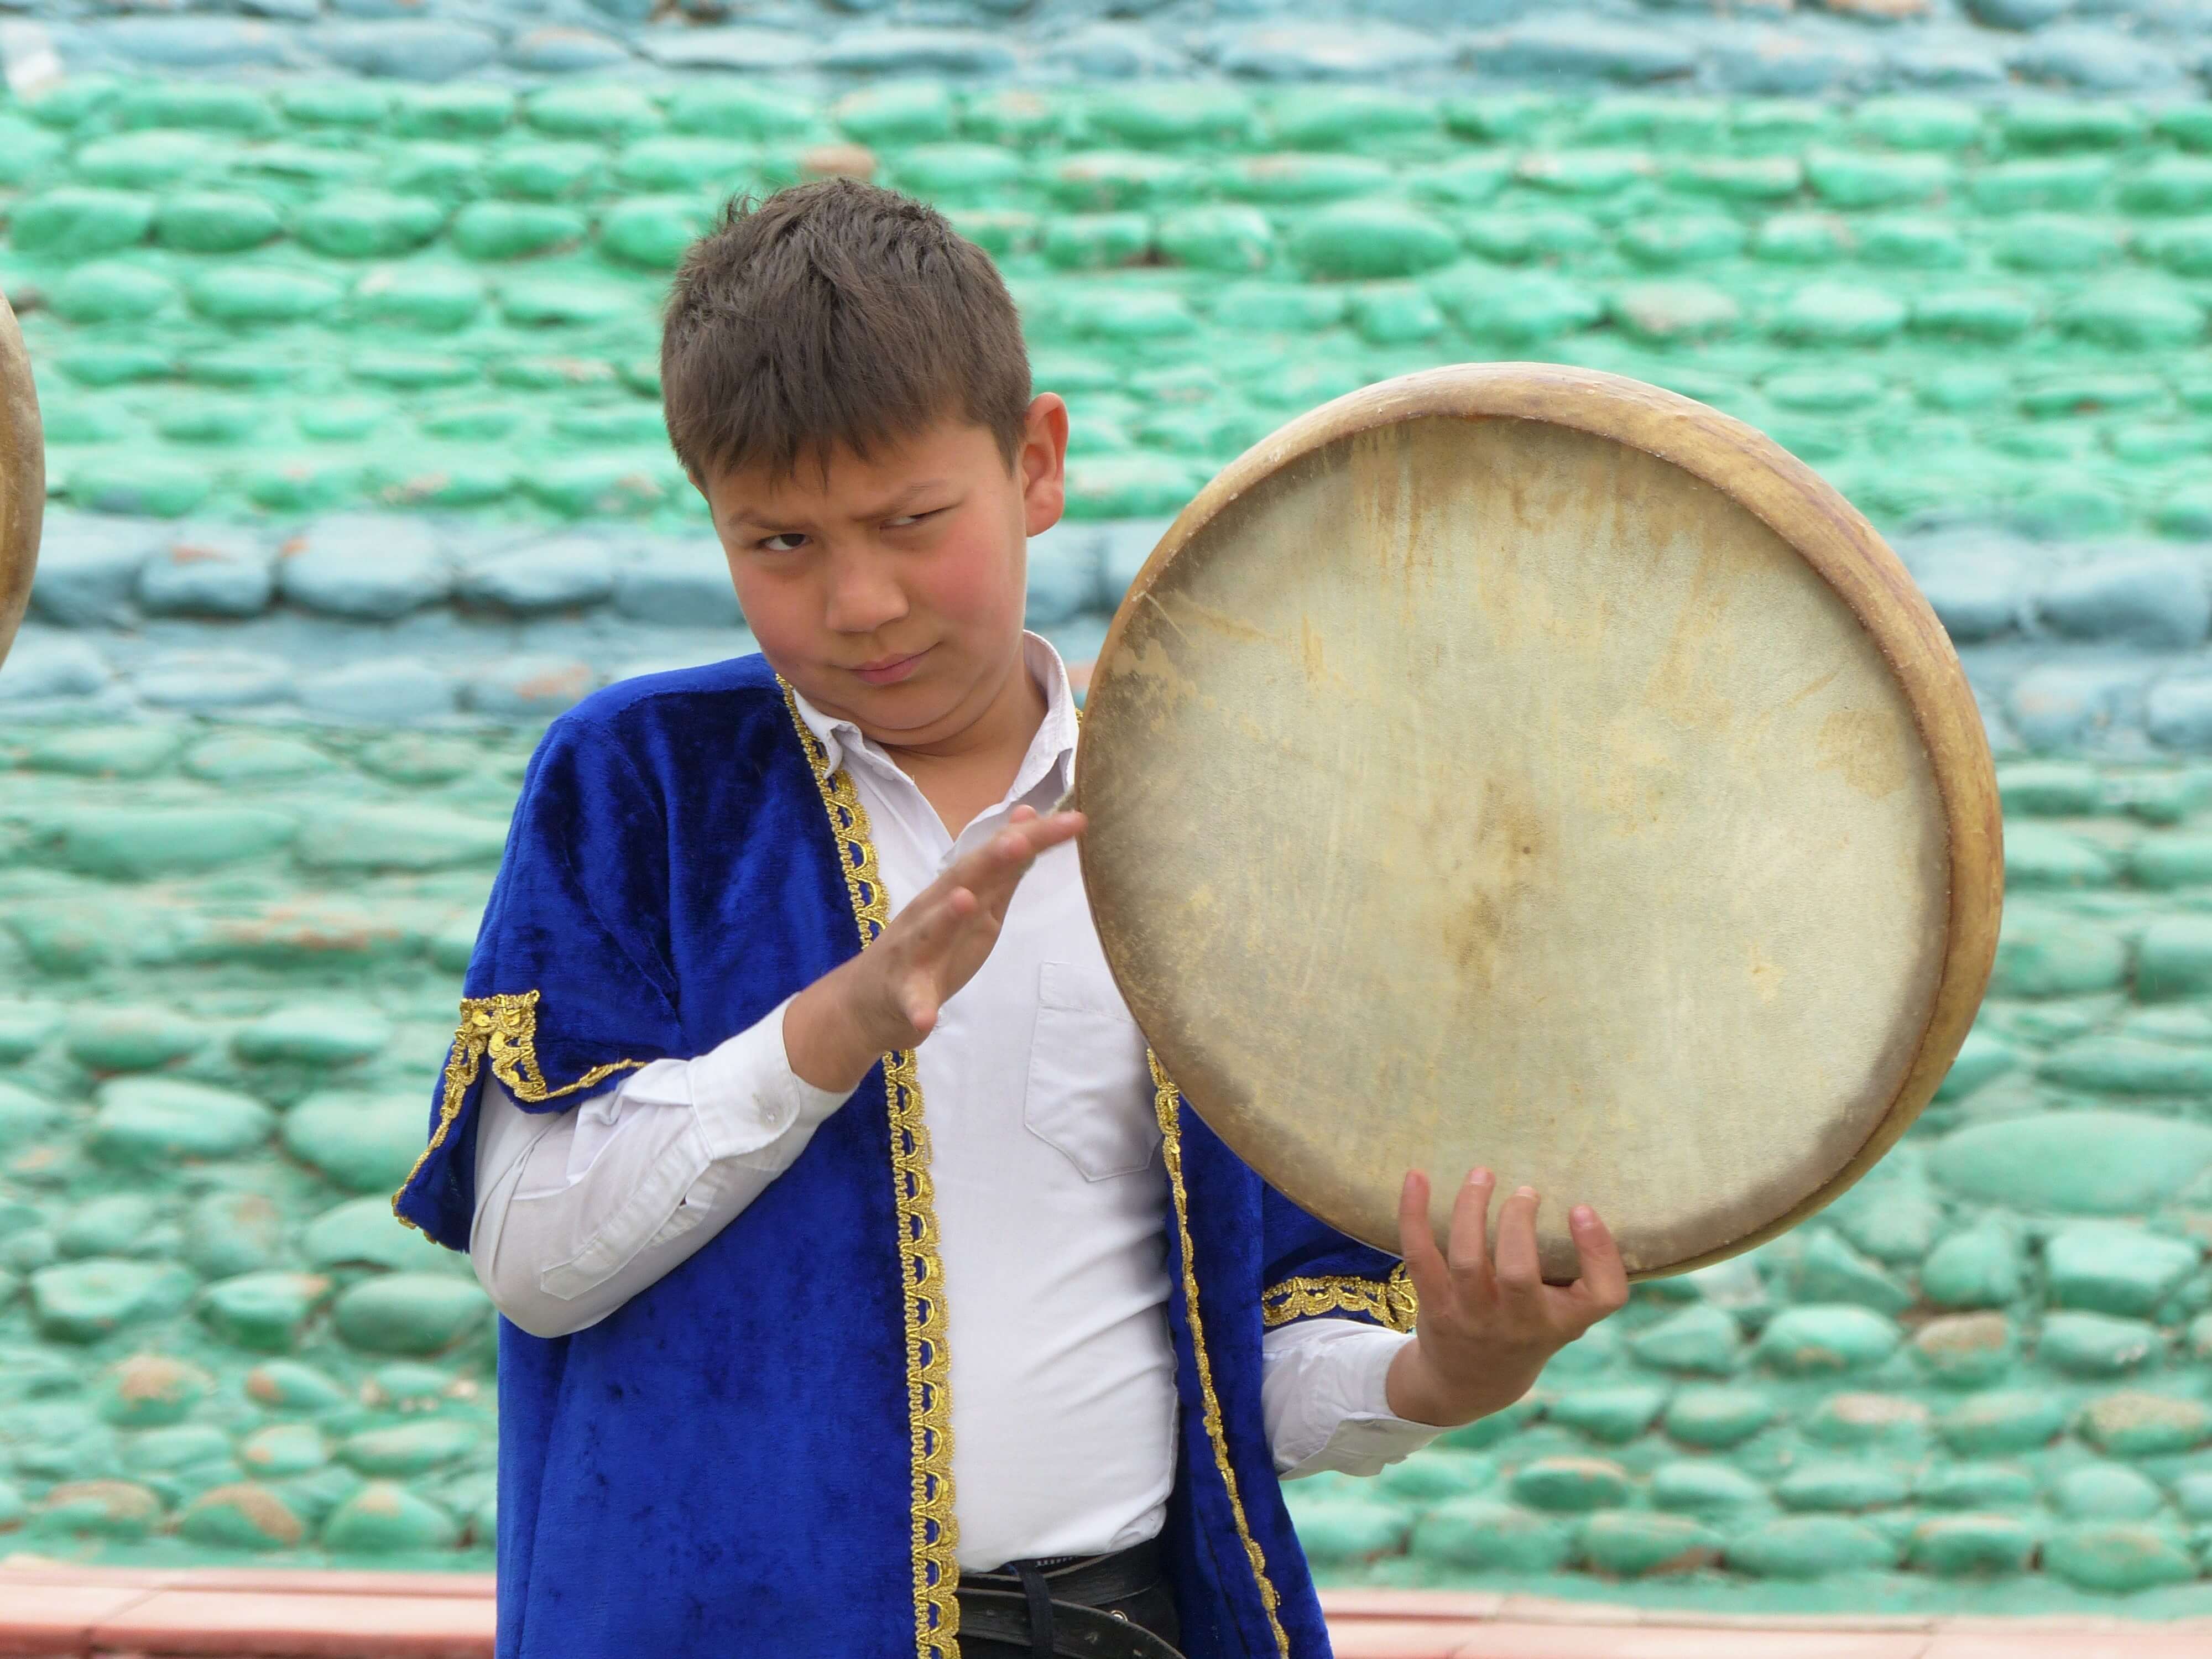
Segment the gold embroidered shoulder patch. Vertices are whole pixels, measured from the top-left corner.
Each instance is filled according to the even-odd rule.
[[[594,1066],[576,1080],[555,1089],[547,1084],[535,1047],[537,1010],[541,993],[535,990],[464,1000],[444,1074],[440,1121],[429,1140],[393,1199],[394,1206],[430,1157],[443,1143],[487,1060],[493,1073],[518,1101],[536,1103],[591,1088],[611,1074],[647,1064],[642,1060],[626,1059]],[[397,1218],[410,1228],[416,1224],[403,1215]]]

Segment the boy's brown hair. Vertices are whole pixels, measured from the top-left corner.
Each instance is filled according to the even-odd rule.
[[[862,457],[952,415],[993,432],[1010,467],[1019,451],[1030,393],[1030,368],[1016,309],[991,258],[927,204],[851,178],[837,177],[782,190],[761,201],[732,199],[719,225],[688,249],[666,305],[660,362],[665,421],[675,453],[695,480],[759,465],[781,481],[810,459],[823,469],[839,445]]]

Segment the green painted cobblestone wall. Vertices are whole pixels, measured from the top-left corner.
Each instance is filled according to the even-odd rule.
[[[1036,546],[1031,610],[1079,657],[1159,526],[1218,465],[1296,411],[1376,378],[1468,357],[1580,362],[1676,386],[1773,431],[1891,530],[1966,655],[2004,764],[2010,902],[1994,995],[1942,1096],[1896,1153],[1837,1207],[1756,1255],[1640,1291],[1625,1316],[1562,1357],[1530,1401],[1368,1482],[1324,1477],[1290,1489],[1307,1547],[1332,1581],[1510,1587],[1710,1608],[2212,1611],[2212,767],[2207,543],[2212,541],[2212,119],[2189,8],[2100,6],[2086,30],[2041,0],[1942,0],[1887,33],[1832,3],[1753,32],[1667,6],[1559,15],[1502,0],[1444,21],[1406,0],[1386,27],[1216,21],[1192,3],[1056,40],[1042,4],[1015,38],[761,9],[762,27],[650,28],[557,9],[520,32],[481,11],[340,23],[68,16],[55,34],[71,68],[121,60],[270,76],[143,81],[74,72],[38,100],[0,101],[0,272],[40,370],[58,511],[33,615],[0,697],[0,1553],[487,1567],[495,1529],[493,1315],[465,1265],[392,1223],[534,722],[607,676],[747,644],[660,428],[653,372],[658,298],[677,252],[729,192],[854,170],[939,201],[999,257],[1024,310],[1039,378],[1075,409],[1073,524]],[[627,52],[738,69],[767,52],[802,77],[588,78]],[[1237,80],[991,82],[1048,62],[1060,75],[1224,72]],[[500,74],[499,82],[279,76],[355,59],[389,74]],[[2081,93],[2003,92],[2003,72]]]
[[[162,1559],[242,1549],[481,1565],[493,1530],[493,1316],[465,1262],[395,1224],[388,1196],[420,1150],[428,1093],[527,743],[366,738],[352,744],[142,726],[77,728],[9,745],[0,831],[0,1529],[19,1548]]]
[[[1022,90],[890,81],[821,102],[726,77],[665,86],[571,83],[526,94],[489,84],[130,82],[89,76],[0,111],[1,271],[41,370],[57,496],[94,511],[283,517],[342,505],[416,506],[542,520],[605,515],[685,524],[690,504],[663,441],[654,395],[655,305],[672,260],[727,192],[854,168],[939,202],[1001,259],[1025,311],[1041,385],[1076,407],[1073,514],[1105,520],[1170,512],[1220,464],[1291,413],[1371,380],[1445,360],[1530,356],[1620,369],[1708,398],[1772,430],[1889,526],[1926,513],[1994,516],[2037,535],[2212,535],[2212,362],[2204,337],[2212,283],[2212,105],[2054,99],[1990,105],[1897,95],[1848,104],[1516,93],[1442,97],[1352,87],[1126,86]]]
[[[465,1264],[392,1224],[385,1196],[410,1164],[529,734],[337,732],[143,722],[0,738],[0,981],[34,994],[0,1002],[0,1529],[20,1547],[143,1561],[230,1556],[481,1566],[495,1532],[492,1315]],[[1529,1401],[1367,1483],[1324,1477],[1291,1488],[1305,1541],[1331,1579],[1401,1583],[1504,1583],[1710,1606],[2032,1607],[2118,1604],[2147,1613],[2212,1609],[2212,770],[2027,762],[2003,769],[2010,901],[1993,996],[1940,1100],[1877,1173],[1815,1221],[1748,1257],[1640,1291],[1622,1318],[1561,1356]]]

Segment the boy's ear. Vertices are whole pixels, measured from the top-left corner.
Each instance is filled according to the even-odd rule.
[[[1048,392],[1036,395],[1028,409],[1023,445],[1016,458],[1017,476],[1023,490],[1026,535],[1036,536],[1052,527],[1063,515],[1066,495],[1065,465],[1069,434],[1069,414],[1064,400],[1057,394]]]

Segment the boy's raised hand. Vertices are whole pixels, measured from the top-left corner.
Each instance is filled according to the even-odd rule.
[[[1630,1293],[1625,1267],[1610,1231],[1589,1206],[1576,1206],[1568,1218],[1579,1257],[1580,1276],[1569,1286],[1547,1285],[1541,1278],[1535,1226],[1539,1195],[1525,1186],[1504,1200],[1494,1258],[1488,1242],[1488,1216],[1496,1182],[1492,1171],[1480,1168],[1469,1173],[1455,1200],[1448,1254],[1438,1249],[1429,1220],[1430,1185],[1425,1174],[1409,1172],[1402,1188],[1400,1216],[1402,1254],[1419,1304],[1415,1336],[1393,1359],[1386,1389],[1391,1412],[1407,1420],[1442,1427],[1457,1426],[1510,1406],[1524,1396],[1551,1356],[1625,1304]]]
[[[1079,836],[1087,820],[1079,812],[1064,811],[1041,817],[1030,807],[1016,808],[1007,827],[951,866],[894,917],[872,945],[800,993],[786,1009],[783,1036],[792,1067],[804,1081],[827,1090],[850,1091],[884,1053],[915,1047],[933,1029],[943,1005],[973,976],[992,950],[1015,889],[1040,854]]]

